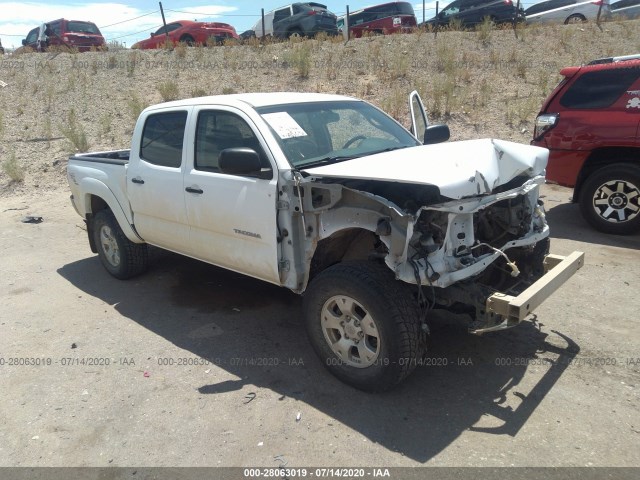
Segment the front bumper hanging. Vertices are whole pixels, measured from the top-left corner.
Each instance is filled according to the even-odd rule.
[[[545,257],[544,262],[545,274],[519,295],[513,296],[501,293],[494,293],[486,300],[486,308],[487,314],[495,318],[501,318],[502,322],[470,331],[477,334],[509,328],[515,326],[528,316],[552,294],[579,270],[584,264],[584,252],[575,251],[566,257],[550,254]]]

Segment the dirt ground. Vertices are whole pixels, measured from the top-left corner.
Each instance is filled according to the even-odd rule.
[[[148,274],[127,282],[111,279],[90,251],[81,220],[72,208],[65,189],[0,198],[0,378],[0,466],[280,466],[496,466],[638,466],[640,441],[640,369],[639,334],[640,235],[625,237],[605,236],[587,227],[569,200],[571,190],[547,185],[543,189],[553,234],[552,251],[563,255],[577,249],[586,252],[586,266],[537,311],[537,323],[528,322],[510,330],[478,337],[467,334],[458,318],[439,315],[433,317],[429,362],[397,389],[382,395],[364,394],[332,378],[312,352],[301,322],[299,297],[287,291],[173,254],[160,252]],[[43,216],[41,224],[24,224],[19,220],[26,215]]]

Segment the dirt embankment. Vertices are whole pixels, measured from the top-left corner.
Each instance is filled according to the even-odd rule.
[[[64,169],[68,155],[78,150],[101,150],[128,147],[137,115],[145,106],[169,99],[236,92],[269,91],[311,91],[345,94],[363,98],[377,105],[407,125],[407,94],[414,89],[419,90],[429,109],[431,121],[447,121],[455,140],[490,136],[524,142],[530,141],[533,122],[543,100],[559,81],[559,68],[605,56],[629,54],[640,51],[640,21],[605,23],[601,32],[594,24],[522,28],[517,39],[511,29],[488,32],[440,32],[436,37],[431,33],[365,38],[347,42],[310,40],[261,46],[253,45],[149,51],[131,51],[73,54],[29,54],[2,58],[0,62],[0,79],[8,85],[0,89],[0,158],[2,163],[14,161],[13,172],[25,176],[22,182],[14,182],[6,168],[0,171],[1,196],[28,191],[65,188]]]

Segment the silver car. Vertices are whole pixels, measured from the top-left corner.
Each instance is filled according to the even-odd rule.
[[[611,13],[611,9],[609,4],[609,0],[592,0],[588,1],[576,0],[546,0],[531,6],[525,11],[526,23],[578,23],[597,20],[599,11],[601,19],[609,17]]]
[[[640,0],[619,0],[611,5],[611,14],[613,18],[626,18],[631,19],[640,18]]]

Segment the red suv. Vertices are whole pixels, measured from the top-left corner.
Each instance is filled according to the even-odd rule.
[[[43,24],[31,30],[28,34],[26,38],[22,40],[22,46],[31,48],[36,51],[45,51],[51,47],[63,47],[75,49],[80,52],[90,51],[91,49],[106,50],[106,45],[105,40],[97,26],[93,23],[88,21],[83,21],[60,19]]]
[[[640,55],[599,59],[585,66],[564,68],[560,73],[565,77],[546,100],[537,118],[532,144],[548,148],[550,153],[547,169],[547,181],[574,188],[573,201],[579,203],[583,217],[595,228],[606,233],[627,234],[640,231]]]

